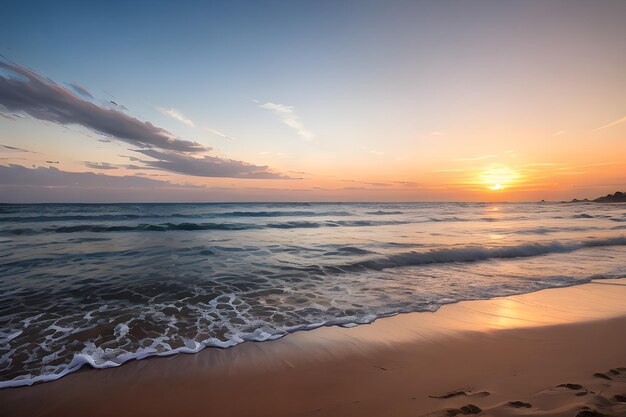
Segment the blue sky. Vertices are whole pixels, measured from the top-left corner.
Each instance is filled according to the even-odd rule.
[[[598,131],[594,130],[626,116],[626,28],[626,5],[623,1],[469,2],[214,2],[102,2],[13,2],[2,7],[6,22],[0,28],[0,53],[10,61],[78,94],[69,84],[74,82],[88,90],[97,106],[123,105],[114,108],[142,122],[149,122],[179,138],[201,144],[207,152],[190,156],[240,161],[292,179],[230,179],[155,169],[131,172],[122,166],[135,151],[128,144],[76,123],[44,123],[28,114],[0,120],[0,143],[45,154],[47,158],[3,153],[1,162],[48,168],[44,160],[59,161],[52,167],[69,172],[95,172],[85,162],[111,164],[102,175],[159,175],[171,183],[233,190],[219,198],[358,200],[484,199],[488,198],[531,199],[553,195],[563,198],[586,193],[603,193],[626,183],[624,166],[615,165],[626,156],[624,123]],[[485,173],[498,172],[508,184],[499,195],[484,194],[495,185],[480,183]],[[211,199],[212,193],[190,193],[189,200]],[[540,175],[523,167],[532,164],[545,166]],[[556,168],[585,174],[559,176]]]

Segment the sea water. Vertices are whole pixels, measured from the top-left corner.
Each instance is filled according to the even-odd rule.
[[[465,300],[489,298],[584,283],[594,279],[626,277],[626,204],[506,203],[236,203],[230,204],[70,204],[0,205],[0,388],[56,379],[87,364],[99,368],[117,366],[128,360],[180,352],[196,352],[206,347],[226,348],[248,340],[261,341],[275,339],[292,332],[330,325],[352,326],[404,312],[436,311],[441,305]]]

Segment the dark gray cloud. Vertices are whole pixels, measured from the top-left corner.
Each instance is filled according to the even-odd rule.
[[[179,152],[164,152],[153,149],[135,151],[155,159],[153,160],[147,160],[130,157],[131,161],[138,161],[150,167],[181,174],[204,177],[220,177],[235,178],[258,179],[294,179],[287,176],[269,171],[268,166],[259,166],[239,161],[204,155],[200,157],[195,157]]]
[[[143,122],[117,110],[103,108],[83,99],[52,81],[42,77],[34,72],[21,66],[0,59],[0,67],[15,76],[4,74],[0,76],[0,104],[11,112],[24,112],[37,119],[54,122],[64,125],[69,124],[81,125],[90,129],[128,143],[144,148],[157,147],[163,149],[192,152],[209,150],[198,143],[176,138],[173,134],[148,122]]]
[[[75,82],[69,84],[74,90],[83,96],[93,99],[94,98],[90,92],[84,87]]]

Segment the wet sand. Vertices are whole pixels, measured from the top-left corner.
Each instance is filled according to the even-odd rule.
[[[348,328],[331,327],[296,333],[273,342],[247,343],[228,349],[206,349],[198,354],[148,359],[105,370],[84,369],[54,382],[0,391],[0,416],[328,416],[439,416],[472,415],[510,416],[515,415],[562,416],[626,415],[626,279],[597,281],[588,284],[490,300],[470,301],[445,306],[435,313],[412,313],[379,320],[372,324]]]

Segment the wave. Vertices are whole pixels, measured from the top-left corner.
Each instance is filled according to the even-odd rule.
[[[418,252],[414,251],[392,255],[387,257],[358,262],[338,268],[351,270],[358,269],[383,270],[383,269],[439,263],[472,262],[494,259],[507,258],[530,257],[554,253],[564,253],[586,248],[609,246],[621,246],[626,245],[626,236],[604,239],[595,239],[573,242],[555,242],[544,244],[526,244],[514,246],[486,247],[477,246],[473,247],[467,247],[436,249],[425,252]]]
[[[339,216],[337,217],[348,216],[352,216],[352,213],[345,211],[324,211],[320,212],[312,211],[233,211],[235,212],[220,213],[212,214],[216,216],[233,217],[297,217],[301,216],[312,217]]]
[[[308,221],[291,221],[280,223],[255,224],[249,223],[169,223],[153,224],[145,223],[133,225],[109,225],[83,224],[71,226],[57,226],[40,229],[20,228],[2,230],[3,234],[21,235],[43,233],[69,233],[90,232],[95,233],[118,232],[156,232],[179,231],[207,231],[212,230],[231,231],[261,229],[287,229],[333,227],[364,227],[407,224],[411,222],[405,221],[371,221],[365,220],[343,221],[339,220],[333,221],[329,221],[320,222]]]
[[[82,215],[50,215],[28,216],[20,216],[0,217],[0,223],[13,223],[18,222],[25,223],[48,222],[81,221],[108,221],[129,220],[145,218],[208,218],[231,217],[327,217],[331,216],[344,217],[352,216],[352,213],[345,211],[322,211],[318,212],[314,211],[234,211],[232,212],[223,212],[196,214],[184,214],[180,213],[166,214],[154,214],[150,213],[132,214],[104,214]],[[379,214],[403,214],[400,212],[396,212],[382,213]]]

